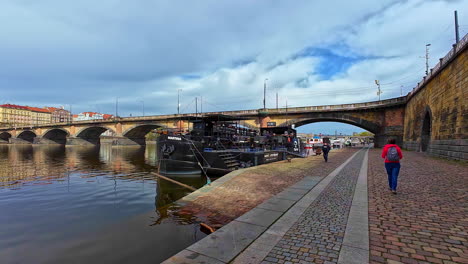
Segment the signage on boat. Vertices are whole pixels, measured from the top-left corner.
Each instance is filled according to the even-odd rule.
[[[181,141],[182,139],[180,137],[168,136],[168,139],[171,140],[176,140]]]
[[[294,138],[293,141],[293,151],[295,152],[299,152],[299,142],[297,138]]]
[[[270,162],[277,161],[278,159],[279,153],[275,152],[271,153],[265,153],[264,156],[264,161],[265,163]]]
[[[276,122],[267,122],[267,127],[275,127],[276,126]]]

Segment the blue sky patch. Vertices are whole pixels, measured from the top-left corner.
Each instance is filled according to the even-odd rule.
[[[310,56],[313,57],[317,57],[321,60],[319,64],[315,70],[315,73],[325,80],[330,79],[334,76],[344,72],[350,67],[354,64],[360,61],[373,58],[368,57],[350,56],[343,56],[333,52],[331,49],[317,48],[307,48],[294,57],[306,57]],[[343,49],[343,47],[335,47],[338,49]]]
[[[184,80],[189,80],[198,79],[202,77],[201,75],[193,74],[183,74],[185,75],[181,75],[180,78]]]

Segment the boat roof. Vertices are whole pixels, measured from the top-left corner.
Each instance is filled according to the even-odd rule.
[[[234,116],[219,114],[211,114],[209,115],[204,115],[201,117],[192,117],[199,120],[195,120],[192,122],[201,121],[230,121],[245,120],[250,119],[245,117]]]
[[[279,127],[267,127],[261,128],[261,131],[265,131],[265,130],[274,132],[275,133],[283,133],[285,131],[292,131],[296,132],[296,130],[292,128],[290,127],[292,126],[283,126]]]

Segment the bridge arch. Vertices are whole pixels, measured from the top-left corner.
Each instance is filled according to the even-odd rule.
[[[1,132],[0,135],[0,142],[4,141],[9,142],[9,139],[13,136],[8,132]]]
[[[59,128],[48,129],[43,135],[42,138],[52,141],[58,144],[65,144],[67,139],[67,138],[70,134],[67,130]]]
[[[427,106],[423,114],[422,119],[423,120],[421,126],[421,150],[422,152],[426,152],[428,150],[431,138],[432,124],[432,112],[429,106]]]
[[[88,143],[96,144],[100,144],[100,138],[101,134],[108,130],[115,134],[114,130],[107,127],[101,126],[90,126],[92,127],[87,127],[83,128],[76,133],[76,137],[84,140],[90,142]]]
[[[287,126],[295,123],[295,127],[298,127],[312,123],[321,122],[337,122],[344,123],[356,126],[366,130],[374,134],[378,134],[381,130],[381,126],[373,122],[360,118],[348,115],[340,115],[339,117],[329,116],[310,117],[302,118],[292,119],[286,122],[281,123],[279,126]]]
[[[34,132],[29,130],[26,130],[18,134],[17,138],[32,143],[34,143],[34,139],[38,136]]]
[[[136,125],[130,128],[129,128],[122,133],[123,136],[129,138],[143,138],[151,131],[155,129],[165,127],[159,124],[144,124],[142,125]]]
[[[141,124],[130,127],[121,134],[125,137],[129,139],[133,142],[140,145],[144,145],[146,144],[146,140],[145,136],[151,131],[158,128],[164,128],[165,126],[158,124]]]

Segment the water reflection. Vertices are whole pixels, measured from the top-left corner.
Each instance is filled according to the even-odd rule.
[[[3,263],[107,263],[128,263],[128,258],[139,259],[138,263],[157,263],[204,236],[193,222],[191,217],[173,217],[178,208],[171,203],[189,193],[185,188],[166,181],[160,181],[150,172],[157,171],[156,152],[156,145],[149,145],[145,148],[139,147],[121,147],[103,146],[99,147],[18,145],[0,145],[0,228],[0,258]],[[194,178],[180,178],[175,180],[200,188],[206,181],[202,176]],[[152,248],[155,243],[163,243],[164,247],[157,249]]]

